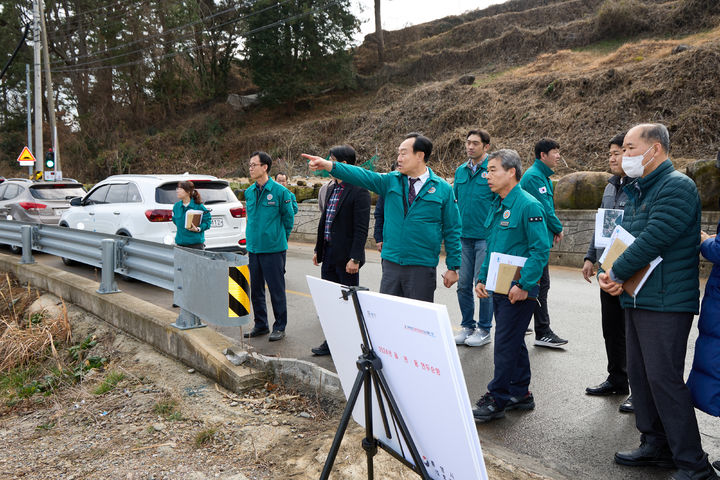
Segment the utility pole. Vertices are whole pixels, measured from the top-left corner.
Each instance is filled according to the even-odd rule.
[[[27,108],[27,133],[28,137],[27,142],[27,146],[30,150],[32,147],[32,128],[31,105],[31,97],[30,74],[30,65],[26,63],[26,86]],[[29,166],[29,175],[32,179],[33,171],[33,166]]]
[[[42,171],[43,147],[42,114],[42,95],[41,91],[42,85],[41,79],[40,38],[40,22],[39,7],[37,1],[33,1],[33,37],[34,59],[34,90],[35,146],[34,153],[36,161],[35,166],[35,171]]]
[[[47,33],[43,0],[36,0],[39,5],[39,9],[42,37],[44,67],[45,71],[48,109],[48,113],[51,131],[52,145],[55,161],[54,168],[54,172],[61,171],[60,164],[60,152],[57,135],[56,117],[53,87],[51,76],[49,56],[49,46],[47,38]]]

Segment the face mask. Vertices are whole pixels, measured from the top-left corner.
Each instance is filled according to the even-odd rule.
[[[653,147],[652,145],[646,152],[641,155],[635,156],[622,156],[622,168],[625,173],[628,177],[635,178],[643,176],[645,166],[648,165],[642,163],[645,156]]]

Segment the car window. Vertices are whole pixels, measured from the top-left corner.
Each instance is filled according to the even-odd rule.
[[[139,191],[138,187],[133,183],[129,183],[128,186],[127,198],[127,202],[132,203],[142,203],[142,198]]]
[[[105,203],[105,199],[109,190],[110,185],[102,185],[90,193],[85,199],[83,203],[86,205],[99,204]]]
[[[86,192],[81,185],[53,184],[37,184],[39,185],[34,185],[29,188],[32,197],[43,200],[70,200],[71,198],[84,196]]]
[[[8,184],[8,185],[4,193],[3,198],[5,200],[12,199],[18,196],[21,187],[15,184]]]
[[[0,186],[0,200],[3,197],[5,190],[7,186],[7,184],[3,184],[1,185]]]
[[[105,200],[105,203],[126,203],[127,199],[128,188],[128,184],[116,184],[114,185],[110,185],[109,191]]]
[[[237,198],[233,193],[231,189],[226,182],[220,181],[199,181],[195,183],[196,190],[200,193],[203,203],[208,205],[213,204],[231,202],[236,202]],[[163,204],[175,204],[178,200],[175,191],[178,182],[171,182],[160,186],[156,188],[156,202]]]

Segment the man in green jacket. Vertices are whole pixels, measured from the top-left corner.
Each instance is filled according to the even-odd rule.
[[[525,173],[520,181],[520,186],[538,200],[543,206],[548,229],[548,235],[551,246],[558,244],[563,239],[562,224],[555,212],[553,196],[553,186],[550,177],[560,158],[559,145],[556,141],[544,137],[535,146],[535,162]],[[534,345],[543,347],[556,348],[562,348],[568,341],[557,336],[551,328],[547,302],[547,298],[550,287],[550,282],[548,265],[546,263],[541,277],[539,293],[534,314],[535,340]]]
[[[245,339],[270,334],[265,296],[265,283],[268,286],[275,320],[269,342],[284,339],[287,322],[287,309],[285,289],[285,271],[287,244],[294,222],[294,212],[291,194],[287,189],[270,178],[269,171],[272,165],[272,158],[266,152],[255,152],[251,155],[249,164],[250,176],[254,183],[245,192],[247,215],[246,238],[249,261],[251,297],[255,322],[252,330],[244,335]]]
[[[634,450],[615,453],[615,461],[619,464],[633,466],[655,466],[678,469],[671,478],[678,480],[702,480],[718,478],[708,461],[707,454],[703,451],[691,395],[684,381],[684,368],[688,337],[694,316],[699,311],[699,256],[701,209],[699,196],[694,182],[675,170],[668,156],[670,142],[667,128],[659,124],[641,124],[629,130],[624,139],[623,169],[628,176],[636,179],[624,188],[628,195],[622,226],[636,239],[613,264],[610,270],[599,274],[598,279],[601,288],[611,295],[619,296],[626,315],[627,367],[635,410],[636,425],[641,434],[641,446]],[[659,256],[663,260],[653,271],[640,291],[633,297],[623,290],[623,284]]]
[[[487,252],[487,233],[484,224],[495,196],[488,186],[488,152],[490,145],[490,135],[486,130],[471,130],[466,137],[466,152],[469,159],[456,169],[453,185],[453,191],[457,200],[462,224],[461,244],[462,248],[462,258],[457,290],[458,301],[462,316],[460,333],[455,336],[455,343],[471,346],[481,346],[490,342],[490,332],[492,324],[493,307],[491,298],[480,298],[479,303],[478,321],[474,320],[475,301],[474,285]]]
[[[385,197],[383,244],[381,256],[383,272],[379,292],[393,295],[433,302],[436,285],[436,271],[442,242],[445,246],[447,271],[443,274],[443,283],[448,288],[457,282],[461,258],[460,236],[461,232],[460,216],[451,186],[426,166],[432,151],[432,143],[427,137],[414,133],[408,135],[398,148],[398,170],[385,174],[379,174],[359,167],[325,160],[320,157],[303,154],[308,160],[311,170],[323,169],[330,172],[332,176],[346,182],[364,187]]]
[[[488,162],[488,185],[497,196],[492,205],[490,213],[484,224],[488,232],[488,251],[479,273],[475,291],[480,298],[489,298],[486,288],[491,253],[494,252],[526,258],[518,280],[513,283],[507,295],[495,292],[492,297],[496,322],[494,353],[494,378],[488,385],[488,391],[477,403],[473,413],[476,422],[484,422],[504,417],[506,409],[532,410],[535,405],[533,395],[528,389],[531,376],[529,358],[524,336],[534,310],[539,281],[547,261],[550,243],[544,218],[545,213],[541,204],[518,185],[522,172],[522,163],[516,151],[504,149],[491,153]]]

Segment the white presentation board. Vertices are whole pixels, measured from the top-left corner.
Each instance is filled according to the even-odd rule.
[[[368,329],[370,340],[383,365],[382,370],[430,476],[435,480],[488,479],[464,378],[447,312],[445,306],[366,291],[360,291],[358,296]],[[342,285],[308,276],[308,285],[346,397],[349,396],[358,372],[356,362],[361,353],[362,340],[352,299],[342,300]],[[373,391],[373,426],[376,438],[414,464],[407,446],[400,439],[400,428],[391,422],[391,438],[386,438],[376,397]],[[364,400],[361,394],[353,412],[353,419],[364,428]]]

